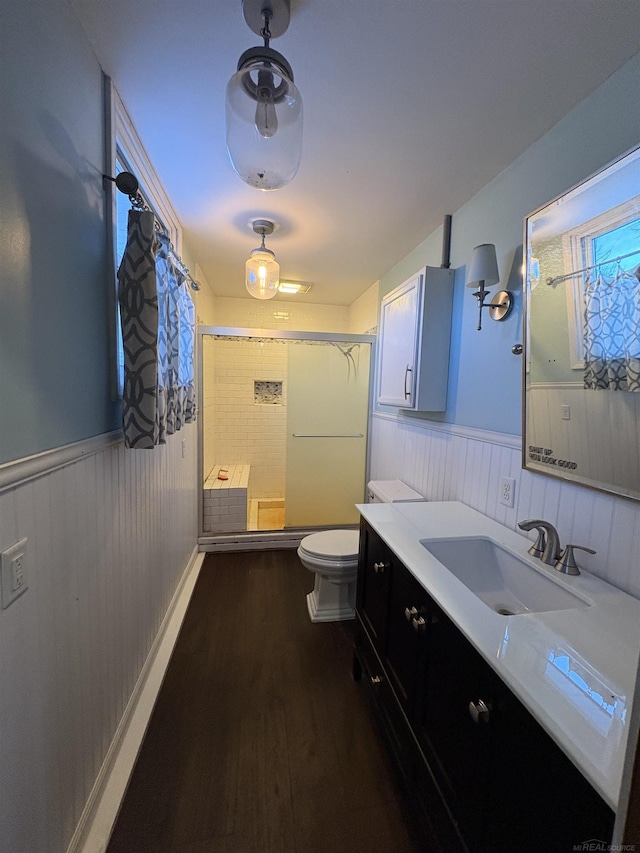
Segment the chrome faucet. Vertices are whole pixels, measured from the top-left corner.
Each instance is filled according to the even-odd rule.
[[[518,527],[526,531],[534,529],[538,529],[538,536],[536,541],[529,550],[529,553],[539,558],[545,564],[555,566],[561,555],[561,550],[559,536],[552,524],[543,520],[525,520],[518,523]]]

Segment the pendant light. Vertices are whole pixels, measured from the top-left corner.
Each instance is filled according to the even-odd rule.
[[[284,57],[269,46],[270,39],[284,33],[288,27],[290,14],[289,0],[243,0],[243,13],[248,26],[265,41],[263,46],[250,48],[241,55],[237,65],[237,71],[228,82],[226,93],[226,135],[227,149],[233,168],[245,183],[262,190],[275,190],[289,183],[297,173],[301,161],[302,145],[302,97],[294,83],[292,68]]]
[[[252,250],[250,256],[245,265],[245,282],[247,291],[255,298],[263,300],[272,298],[278,293],[280,267],[275,258],[275,253],[265,247],[265,236],[274,233],[274,224],[267,220],[255,220],[252,224],[253,231],[263,237],[260,247]]]

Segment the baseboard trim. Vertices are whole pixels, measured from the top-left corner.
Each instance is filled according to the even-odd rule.
[[[197,579],[205,556],[194,548],[130,698],[66,853],[105,853],[129,779],[139,751]]]

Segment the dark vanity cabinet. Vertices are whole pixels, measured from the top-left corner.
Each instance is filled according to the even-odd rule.
[[[354,672],[369,685],[378,716],[406,786],[416,804],[429,850],[465,853],[563,852],[594,838],[607,843],[611,838],[614,816],[609,807],[419,583],[364,519],[361,523]]]

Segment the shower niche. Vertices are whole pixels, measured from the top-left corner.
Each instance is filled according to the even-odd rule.
[[[371,348],[374,336],[319,333],[274,332],[201,326],[200,367],[203,497],[202,536],[357,524],[355,504],[364,500]],[[240,520],[237,500],[242,497],[220,480],[232,467],[246,471],[246,514]],[[217,506],[218,525],[211,525],[212,501],[226,493],[232,498],[227,509]]]
[[[254,380],[254,404],[259,405],[283,405],[283,385],[282,381],[270,381]]]

